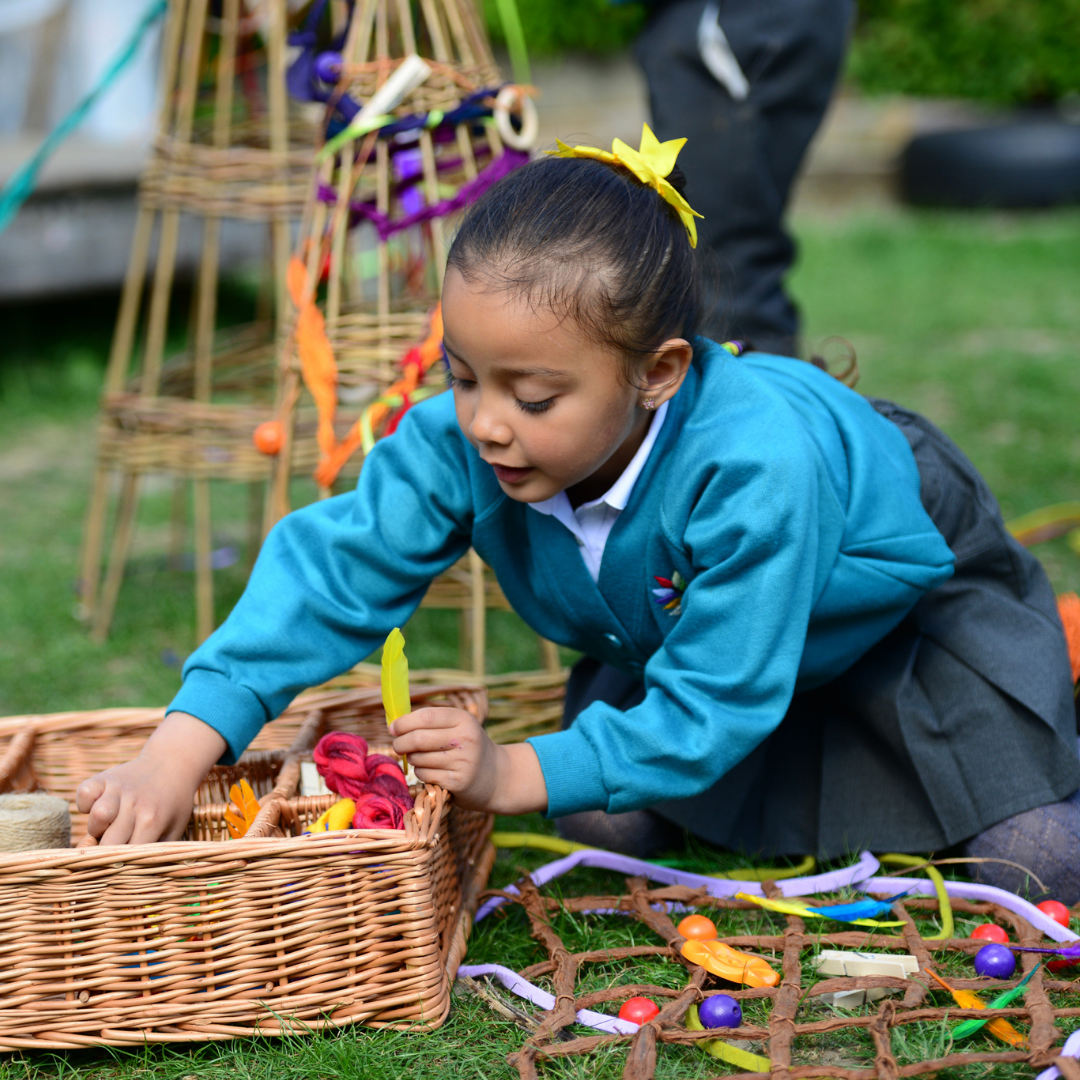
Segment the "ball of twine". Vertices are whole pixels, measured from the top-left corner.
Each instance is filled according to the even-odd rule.
[[[71,826],[68,802],[62,798],[42,793],[0,795],[0,851],[11,852],[50,848],[68,848],[71,843]]]

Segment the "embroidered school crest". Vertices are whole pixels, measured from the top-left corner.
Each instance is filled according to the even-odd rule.
[[[681,605],[682,597],[686,587],[686,582],[676,570],[670,579],[655,575],[654,579],[662,588],[651,589],[654,595],[654,602],[662,606],[670,616],[674,617],[681,614]]]

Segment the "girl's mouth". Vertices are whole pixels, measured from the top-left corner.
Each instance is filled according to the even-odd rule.
[[[530,475],[533,470],[531,467],[519,468],[515,468],[494,464],[492,466],[498,479],[502,482],[512,484],[518,483],[524,480]]]

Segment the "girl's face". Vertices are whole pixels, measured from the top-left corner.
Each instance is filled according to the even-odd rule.
[[[519,502],[540,502],[566,489],[575,505],[602,496],[625,469],[644,438],[651,413],[639,406],[644,399],[652,398],[657,406],[676,393],[692,357],[692,347],[683,339],[668,340],[643,368],[639,387],[628,386],[620,376],[620,361],[614,351],[589,341],[571,319],[560,320],[550,311],[539,311],[508,293],[466,280],[457,270],[448,271],[443,292],[444,339],[459,426],[483,459],[492,466],[503,492]]]

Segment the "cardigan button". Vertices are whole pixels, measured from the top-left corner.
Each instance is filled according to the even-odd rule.
[[[611,633],[606,633],[604,636],[614,649],[623,649],[623,644],[617,636]]]

